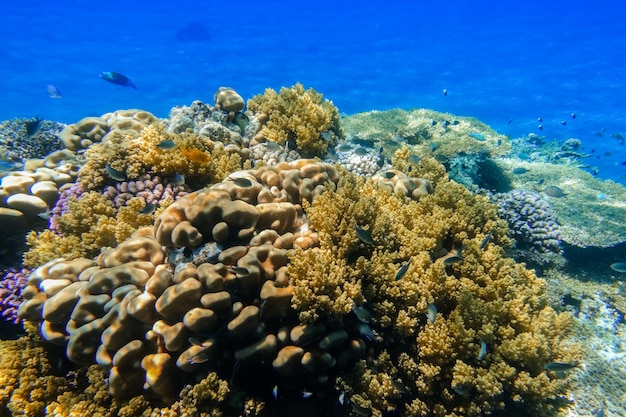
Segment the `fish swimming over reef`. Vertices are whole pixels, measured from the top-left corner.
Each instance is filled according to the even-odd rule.
[[[137,89],[133,82],[126,76],[120,73],[111,71],[108,71],[100,73],[100,77],[105,80],[113,84],[127,87],[131,87]]]
[[[34,119],[26,121],[25,123],[26,133],[28,137],[31,137],[38,133],[41,128],[42,123],[44,119],[40,119],[37,114]]]
[[[55,86],[51,84],[46,84],[44,89],[47,95],[51,98],[56,98],[54,99],[62,98],[62,95],[59,89]]]

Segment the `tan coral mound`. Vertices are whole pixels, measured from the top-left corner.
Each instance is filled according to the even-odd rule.
[[[322,95],[311,88],[306,91],[302,84],[298,83],[289,88],[282,87],[278,93],[270,88],[266,89],[263,95],[257,95],[248,101],[248,110],[262,114],[260,119],[265,121],[259,134],[260,138],[284,145],[288,141],[293,141],[297,146],[297,150],[305,156],[322,156],[329,145],[341,136],[338,111],[331,101],[324,99]]]

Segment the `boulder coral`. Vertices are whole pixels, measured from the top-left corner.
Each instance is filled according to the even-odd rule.
[[[322,95],[311,88],[306,91],[302,84],[298,83],[289,88],[282,87],[278,93],[269,87],[264,93],[248,100],[248,110],[257,114],[262,123],[262,127],[256,138],[257,142],[271,141],[283,145],[288,142],[295,144],[297,149],[303,156],[322,156],[328,147],[337,141],[342,135],[339,125],[339,117],[338,110],[331,101],[324,99]]]
[[[65,349],[68,359],[82,366],[97,364],[108,374],[108,390],[120,404],[137,404],[137,413],[145,412],[140,397],[162,402],[182,412],[186,395],[204,399],[222,415],[291,414],[297,409],[334,410],[340,415],[473,416],[495,413],[504,408],[523,408],[533,415],[548,415],[564,404],[561,399],[566,381],[543,370],[547,362],[574,360],[563,344],[570,316],[557,314],[546,305],[545,283],[520,264],[504,257],[501,245],[508,245],[506,224],[497,218],[497,208],[452,181],[428,158],[410,174],[426,178],[411,177],[399,170],[400,156],[398,166],[366,180],[327,164],[307,159],[231,173],[223,181],[180,198],[158,215],[153,227],[144,227],[115,247],[106,249],[95,259],[54,260],[37,268],[30,277],[18,315],[29,322],[37,323],[44,339]],[[199,381],[194,387],[182,387],[181,381]]]

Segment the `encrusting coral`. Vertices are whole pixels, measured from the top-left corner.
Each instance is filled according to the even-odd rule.
[[[327,148],[343,135],[339,126],[339,116],[338,111],[331,101],[324,99],[322,95],[311,88],[306,91],[302,84],[298,83],[289,88],[282,87],[278,93],[270,88],[266,89],[263,95],[257,95],[248,101],[248,111],[263,115],[258,117],[263,123],[261,130],[258,135],[258,143],[265,140],[276,142],[281,145],[290,142],[294,143],[301,154],[309,157],[323,155]]]

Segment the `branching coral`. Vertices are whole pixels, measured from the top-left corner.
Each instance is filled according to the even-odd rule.
[[[248,109],[253,112],[263,114],[267,120],[261,130],[260,135],[266,139],[283,145],[288,141],[294,141],[299,151],[305,156],[322,155],[330,144],[334,143],[334,138],[341,136],[338,111],[331,101],[323,99],[323,95],[312,89],[305,90],[302,84],[298,83],[289,88],[282,87],[279,93],[270,88],[266,89],[263,95],[257,95],[248,101]]]
[[[29,417],[43,416],[46,405],[53,400],[61,393],[69,389],[69,382],[63,377],[52,375],[52,366],[49,360],[48,355],[42,345],[25,336],[17,340],[0,341],[0,414]]]
[[[39,233],[34,231],[27,236],[27,243],[30,247],[29,251],[24,254],[24,265],[29,266],[38,266],[53,259],[61,257],[69,260],[81,257],[91,257],[97,255],[101,248],[112,247],[125,240],[136,230],[140,227],[153,224],[155,214],[141,214],[141,210],[145,204],[142,198],[133,198],[124,206],[116,209],[112,202],[97,192],[92,191],[84,194],[78,198],[74,196],[70,197],[68,204],[68,212],[60,216],[57,221],[58,233],[47,230]],[[164,202],[162,209],[169,204]]]
[[[289,268],[291,282],[294,287],[293,305],[304,321],[332,320],[345,315],[357,305],[372,312],[370,336],[372,342],[368,356],[339,382],[338,389],[352,399],[352,413],[359,416],[365,410],[373,415],[395,411],[403,415],[442,415],[473,416],[493,413],[505,407],[520,407],[534,415],[549,415],[565,403],[558,398],[564,393],[565,381],[545,372],[543,367],[547,362],[572,360],[572,352],[566,352],[562,342],[567,333],[570,316],[556,314],[547,304],[544,281],[537,278],[534,273],[504,256],[502,246],[510,244],[505,223],[497,218],[497,208],[482,197],[474,196],[461,186],[447,180],[445,175],[434,175],[435,191],[415,201],[387,192],[370,181],[363,182],[344,173],[336,191],[328,190],[305,208],[312,230],[318,231],[320,244],[315,257],[311,251],[293,251]],[[356,227],[370,231],[374,244],[359,241]],[[396,280],[398,269],[411,262],[405,275]],[[427,309],[437,310],[436,316],[427,317]]]
[[[79,181],[86,190],[98,189],[110,179],[106,167],[108,166],[120,172],[128,179],[137,179],[143,174],[149,173],[165,177],[173,177],[177,174],[183,175],[192,188],[197,188],[222,179],[231,172],[241,168],[242,159],[236,148],[231,148],[227,151],[221,143],[216,143],[201,135],[193,133],[169,134],[162,125],[150,125],[138,133],[134,131],[115,131],[108,135],[103,142],[92,146],[86,153],[87,162],[79,174]],[[159,145],[165,142],[172,142],[174,147]]]

